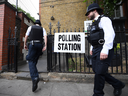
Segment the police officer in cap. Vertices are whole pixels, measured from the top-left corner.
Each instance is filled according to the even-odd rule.
[[[46,50],[47,44],[47,35],[45,29],[41,27],[41,23],[40,20],[36,20],[35,23],[35,25],[28,27],[25,37],[24,43],[24,47],[26,50],[29,49],[28,51],[28,55],[26,56],[26,60],[28,60],[29,66],[30,74],[32,81],[33,86],[32,84],[32,90],[33,92],[37,89],[39,80],[39,76],[38,71],[36,66],[40,55],[42,54],[42,52]],[[27,40],[29,36],[30,45],[29,43],[29,46],[27,46]]]
[[[120,96],[122,92],[122,90],[125,86],[125,84],[111,76],[108,72],[108,67],[109,67],[112,60],[112,57],[114,53],[113,42],[115,37],[115,33],[113,28],[111,20],[109,18],[102,15],[101,14],[103,10],[101,9],[97,3],[94,3],[88,6],[86,14],[85,14],[89,19],[94,21],[91,26],[90,30],[90,34],[87,38],[88,40],[91,44],[90,53],[92,56],[92,67],[95,74],[94,81],[94,92],[93,96],[104,96],[103,87],[104,89],[105,81],[112,85],[114,89],[114,93],[113,91],[114,96]]]

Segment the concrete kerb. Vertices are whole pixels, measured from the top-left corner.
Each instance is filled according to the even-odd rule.
[[[94,74],[89,74],[75,73],[62,73],[50,72],[49,74],[48,72],[49,79],[50,77],[49,81],[60,81],[73,82],[81,82],[92,83],[94,81],[93,77],[94,79]]]
[[[89,83],[94,83],[94,74],[86,74],[82,73],[84,74],[80,73],[62,73],[50,72],[49,74],[48,72],[49,80],[50,81],[63,81],[74,82]],[[120,74],[112,74],[112,76],[116,78],[117,79],[118,79],[127,84],[128,84],[128,75]]]
[[[63,81],[64,82],[73,82],[88,83],[93,83],[94,81],[94,74],[90,74],[78,73],[60,73],[54,72],[50,72],[48,73],[39,73],[40,79],[41,80],[45,82],[51,81],[55,81],[59,82]],[[1,78],[12,79],[18,79],[27,80],[31,80],[29,72],[20,72],[16,73],[10,72],[3,72],[5,73],[1,73],[0,76]],[[128,75],[120,74],[114,75],[116,74],[112,75],[114,74],[111,75],[118,79],[122,81],[123,82],[128,84]]]
[[[2,72],[4,73],[0,73],[0,77],[3,78],[10,80],[15,79],[17,79],[17,77],[15,73],[11,72]]]

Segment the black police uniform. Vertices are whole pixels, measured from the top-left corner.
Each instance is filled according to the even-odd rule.
[[[38,71],[36,65],[38,61],[40,54],[41,56],[43,45],[43,28],[40,26],[35,25],[31,27],[31,30],[29,35],[30,45],[29,43],[29,48],[28,52],[29,50],[27,57],[26,55],[26,60],[30,61],[28,62],[29,64],[29,68],[32,81],[34,81],[35,78],[39,78]]]
[[[100,16],[97,21],[93,22],[91,27],[90,34],[87,39],[88,39],[88,40],[91,44],[93,46],[92,53],[93,51],[92,58],[92,67],[95,74],[94,83],[94,92],[93,96],[104,96],[103,87],[104,89],[105,81],[112,85],[115,89],[118,89],[122,87],[120,86],[124,87],[123,83],[120,81],[111,76],[108,72],[108,68],[112,60],[112,59],[114,52],[113,48],[109,50],[108,58],[104,60],[100,60],[100,54],[103,47],[104,41],[104,32],[102,28],[101,30],[98,26],[99,23],[101,18],[103,17],[101,16]]]

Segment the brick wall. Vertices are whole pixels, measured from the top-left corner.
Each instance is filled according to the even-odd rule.
[[[9,28],[11,28],[11,35],[12,33],[14,38],[14,30],[16,25],[17,27],[16,23],[16,19],[17,19],[21,22],[18,23],[20,23],[19,34],[20,32],[19,37],[19,41],[20,45],[19,48],[20,60],[23,60],[23,55],[22,51],[24,43],[23,41],[23,37],[25,36],[26,31],[28,27],[28,26],[29,25],[25,24],[24,19],[24,17],[29,20],[30,20],[24,13],[20,12],[17,18],[16,15],[16,10],[12,5],[7,2],[3,2],[5,3],[0,3],[0,71],[4,69],[2,69],[3,67],[3,66],[8,64],[8,42],[9,32]]]
[[[57,26],[56,26],[58,21],[60,22],[61,26],[61,32],[64,29],[68,29],[72,28],[74,31],[74,28],[77,28],[77,32],[79,28],[83,31],[84,26],[84,22],[86,19],[85,15],[86,11],[86,3],[83,3],[83,0],[40,0],[40,10],[41,20],[42,26],[47,30],[45,31],[49,32],[49,28],[48,26],[50,22],[51,22],[53,26],[53,30],[55,28],[56,30]],[[52,19],[50,19],[52,15],[55,19],[56,20],[51,20]]]
[[[4,10],[4,22],[3,27],[4,25],[3,36],[3,44],[2,48],[3,46],[2,55],[2,66],[5,65],[9,64],[8,63],[8,39],[9,33],[8,35],[9,31],[8,33],[9,27],[10,27],[12,31],[11,34],[12,32],[14,37],[15,20],[16,20],[15,17],[15,11],[9,7],[10,6],[5,5]]]
[[[2,67],[2,53],[3,47],[2,49],[3,41],[3,28],[4,14],[4,6],[6,5],[2,4],[1,6],[0,4],[0,71],[2,69],[1,65]]]
[[[15,28],[15,11],[13,10],[4,3],[5,4],[1,4],[0,7],[0,70],[2,70],[2,66],[7,65],[8,61],[8,31],[10,26],[12,30],[13,29]]]

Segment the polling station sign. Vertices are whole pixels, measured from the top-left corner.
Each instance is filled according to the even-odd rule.
[[[54,38],[54,52],[70,53],[85,53],[85,33],[81,32],[67,32],[63,33],[55,33]]]

